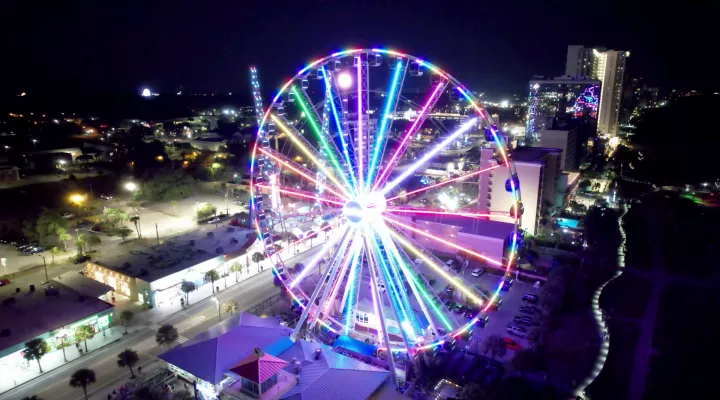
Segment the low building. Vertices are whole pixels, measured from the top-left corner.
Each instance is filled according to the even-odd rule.
[[[15,182],[20,180],[19,168],[15,166],[5,165],[0,165],[0,182],[4,183],[8,183]]]
[[[73,334],[76,327],[83,325],[92,326],[96,332],[103,330],[110,326],[112,321],[113,305],[94,297],[86,296],[63,285],[52,284],[43,290],[37,290],[31,285],[28,291],[21,290],[3,298],[0,310],[0,365],[17,365],[25,362],[21,354],[27,341],[36,338],[46,339],[52,350],[61,348],[62,344],[74,342]]]
[[[365,400],[372,396],[387,380],[389,372],[336,352],[329,346],[316,342],[308,342],[300,339],[294,342],[288,338],[293,330],[279,325],[279,320],[272,318],[262,318],[243,312],[222,322],[171,350],[159,356],[178,376],[194,385],[205,399],[229,398],[234,399],[260,399]]]
[[[230,264],[236,260],[243,264],[247,263],[246,249],[253,242],[254,236],[248,229],[226,226],[215,229],[208,231],[199,230],[175,237],[158,245],[144,248],[86,263],[84,270],[86,276],[108,285],[118,293],[152,307],[175,300],[179,303],[182,293],[180,289],[182,281],[192,281],[198,286],[204,285],[204,274],[211,270],[216,270],[220,276],[228,274]]]

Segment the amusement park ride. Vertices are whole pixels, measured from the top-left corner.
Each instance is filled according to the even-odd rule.
[[[431,63],[407,54],[383,49],[350,49],[311,62],[284,84],[267,109],[263,110],[256,68],[251,68],[252,88],[259,127],[251,167],[251,217],[259,238],[273,262],[275,276],[302,309],[291,339],[314,332],[331,332],[377,343],[384,349],[411,354],[451,341],[471,328],[496,301],[504,283],[504,278],[491,293],[474,287],[427,249],[432,242],[456,253],[473,258],[508,275],[513,269],[522,235],[518,228],[522,211],[519,182],[502,137],[487,111],[460,82]],[[456,177],[421,187],[413,186],[414,178],[448,153],[459,140],[475,134],[493,147],[498,165],[507,166],[508,176],[492,179],[503,179],[513,205],[509,213],[495,214],[469,208],[432,208],[432,201],[417,201],[455,183],[476,181],[483,174],[493,174],[493,168],[479,169],[478,165]],[[502,259],[497,259],[479,253],[454,237],[440,237],[421,225],[427,217],[453,217],[480,224],[500,218],[512,227]],[[289,227],[320,223],[328,233],[326,241],[314,249],[310,260],[301,268],[288,268],[277,250],[276,242],[288,239]],[[431,275],[479,311],[475,319],[459,321],[447,308],[440,292],[433,288]],[[466,115],[460,121],[431,122],[428,115],[448,108],[448,102],[462,103]],[[400,103],[415,104],[414,118],[408,120],[400,118]],[[317,230],[309,229],[297,236],[297,243],[317,237]],[[431,143],[418,141],[418,136],[435,130]],[[394,371],[393,356],[388,359]],[[417,105],[408,99],[419,99]]]

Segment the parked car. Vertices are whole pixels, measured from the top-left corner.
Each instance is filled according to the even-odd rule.
[[[528,318],[515,317],[513,320],[513,323],[522,326],[531,326],[535,324],[535,323],[532,319]]]
[[[222,220],[218,217],[216,217],[208,221],[208,224],[213,224],[218,223]]]
[[[487,316],[482,316],[479,318],[478,319],[476,323],[477,326],[482,328],[486,327],[489,321],[489,317],[486,315]]]
[[[69,213],[64,213],[66,214],[62,214],[62,218],[69,219],[71,219],[75,217],[75,214]]]
[[[527,336],[527,329],[519,326],[510,324],[506,329],[509,334],[523,338]]]
[[[482,268],[476,268],[471,272],[471,276],[476,277],[478,277],[484,274],[485,272],[486,271]]]
[[[504,342],[507,349],[514,350],[520,350],[521,348],[520,344],[508,337],[502,337],[503,342]]]
[[[514,280],[512,279],[504,279],[503,282],[504,282],[501,288],[502,291],[509,291],[512,286],[514,282]]]
[[[522,300],[527,303],[533,304],[537,304],[538,302],[538,297],[530,294],[525,293],[527,294],[523,295]]]
[[[92,232],[98,233],[99,232],[103,232],[103,228],[102,225],[98,225],[100,224],[96,225],[92,228],[89,230]]]
[[[475,318],[478,315],[479,311],[479,310],[472,308],[468,308],[464,315],[466,318],[471,319]]]
[[[448,309],[451,310],[458,304],[451,300],[450,300],[445,303],[445,304]]]
[[[33,255],[47,250],[47,248],[40,246],[36,246],[34,247],[30,247],[25,249],[24,252],[27,255]]]
[[[498,311],[502,304],[502,298],[498,298],[497,300],[490,305],[489,310],[494,311]]]
[[[465,312],[467,308],[466,307],[465,305],[457,303],[453,308],[452,311],[456,313],[460,313],[461,314]]]
[[[8,279],[1,279],[0,282],[0,287],[10,284],[10,280]]]
[[[539,314],[540,312],[540,310],[538,308],[530,306],[523,306],[519,308],[519,310],[520,312],[528,314]]]
[[[114,197],[104,193],[100,195],[101,198],[107,200],[112,200],[113,198]]]
[[[92,258],[88,255],[81,255],[76,257],[75,257],[73,261],[74,264],[80,264],[84,262],[88,261]]]

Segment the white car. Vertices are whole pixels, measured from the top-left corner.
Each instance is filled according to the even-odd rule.
[[[471,272],[471,276],[476,277],[478,277],[482,275],[485,271],[484,269],[480,268],[476,268]]]
[[[417,265],[422,265],[423,261],[421,258],[417,258],[416,257],[415,262]]]
[[[66,213],[62,215],[62,218],[67,219],[71,219],[75,217],[75,215],[71,213]]]
[[[213,224],[218,223],[222,220],[218,217],[214,218],[208,221],[208,224]]]

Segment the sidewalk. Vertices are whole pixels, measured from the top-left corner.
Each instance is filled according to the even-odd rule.
[[[2,359],[2,364],[0,364],[0,393],[4,392],[40,376],[41,375],[36,361],[26,361],[18,352]],[[105,335],[100,332],[93,338],[87,341],[88,354],[84,352],[85,348],[84,342],[80,344],[83,351],[83,356],[79,351],[74,344],[64,349],[68,362],[72,361],[84,356],[91,355],[94,351],[119,340],[123,337],[124,328],[119,326],[115,326],[105,330]],[[62,350],[54,350],[43,357],[40,362],[42,366],[44,373],[48,372],[65,364]]]

